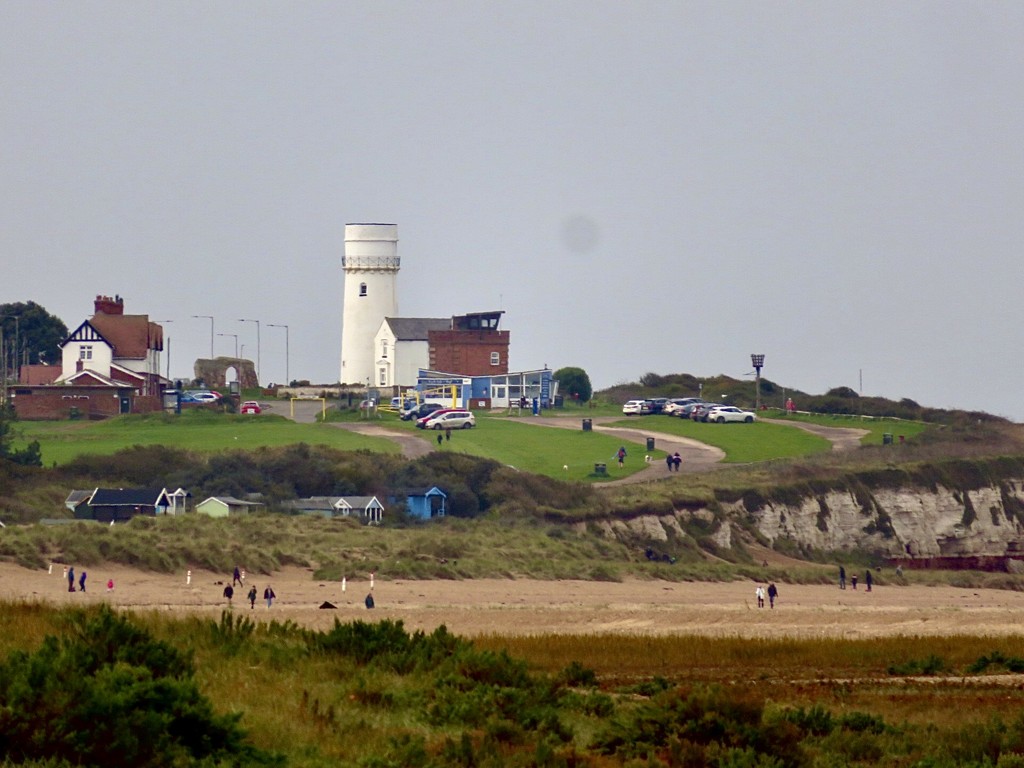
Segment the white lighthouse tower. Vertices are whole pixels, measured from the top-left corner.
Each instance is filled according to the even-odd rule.
[[[398,314],[397,291],[397,276],[400,266],[400,259],[397,252],[397,225],[389,224],[363,223],[345,225],[345,249],[342,263],[344,271],[343,319],[340,374],[340,382],[344,384],[361,384],[372,386],[378,384],[374,368],[374,338],[385,317],[394,317]]]

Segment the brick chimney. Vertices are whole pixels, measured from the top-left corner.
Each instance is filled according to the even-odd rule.
[[[97,295],[94,304],[94,314],[119,315],[123,315],[123,298],[117,295],[113,298],[107,296]]]

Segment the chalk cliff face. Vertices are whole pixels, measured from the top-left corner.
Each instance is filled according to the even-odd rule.
[[[938,486],[934,489],[884,489],[873,492],[868,501],[858,500],[852,494],[835,492],[803,500],[798,506],[770,504],[750,515],[757,530],[771,542],[781,536],[821,550],[865,549],[896,557],[926,558],[972,556],[1000,556],[1018,551],[1018,544],[1024,536],[1024,522],[1014,510],[1024,503],[1024,490],[1020,482],[1010,482],[1001,488],[987,487],[970,491],[959,491]]]
[[[753,527],[772,544],[781,537],[820,550],[864,549],[893,558],[909,559],[1024,556],[1024,481],[1005,481],[999,486],[963,491],[937,486],[933,489],[880,489],[858,496],[850,492],[832,491],[789,503],[765,502],[756,509],[748,509],[743,501],[723,505],[717,515],[708,510],[681,510],[672,515],[651,515],[607,522],[602,526],[607,536],[627,540],[655,543],[683,539],[695,524],[721,549],[730,548],[735,527]]]

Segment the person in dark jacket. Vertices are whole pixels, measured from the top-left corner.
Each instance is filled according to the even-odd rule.
[[[268,585],[265,589],[263,596],[266,601],[268,609],[272,606],[273,600],[276,596],[271,586]]]
[[[253,609],[255,601],[257,598],[257,590],[254,584],[249,591],[247,596],[250,602],[251,609]]]
[[[778,590],[774,582],[770,583],[767,591],[770,607],[770,608],[774,608],[774,603],[778,595]]]

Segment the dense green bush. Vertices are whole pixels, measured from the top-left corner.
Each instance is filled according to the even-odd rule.
[[[166,643],[156,640],[105,606],[95,611],[72,613],[73,632],[61,638],[49,636],[35,653],[15,652],[0,667],[0,757],[11,760],[63,760],[81,766],[190,766],[208,758],[227,766],[277,765],[278,759],[248,744],[237,715],[217,715],[194,681],[191,660]]]

